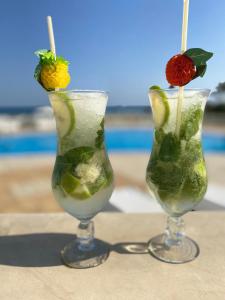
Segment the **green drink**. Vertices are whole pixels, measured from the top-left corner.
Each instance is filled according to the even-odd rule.
[[[154,145],[147,169],[146,179],[149,187],[166,212],[171,216],[178,217],[191,210],[202,200],[207,188],[207,177],[205,163],[202,151],[201,140],[201,133],[203,114],[207,96],[209,91],[199,90],[186,90],[182,110],[182,120],[179,135],[175,135],[176,115],[177,91],[165,91],[151,90],[150,95],[155,123]],[[161,105],[165,107],[164,111],[157,108]],[[162,117],[161,124],[156,122]]]
[[[167,231],[163,234],[152,238],[149,244],[149,250],[154,256],[164,261],[174,263],[180,263],[192,260],[198,255],[199,251],[196,243],[184,235],[184,224],[181,216],[191,210],[202,200],[207,188],[207,176],[205,162],[203,155],[201,141],[201,133],[204,110],[207,98],[209,94],[209,90],[189,89],[184,90],[182,101],[181,121],[178,127],[177,109],[178,101],[180,95],[177,89],[163,90],[155,86],[149,92],[155,130],[154,135],[154,143],[146,173],[146,181],[150,191],[157,200],[168,215]]]
[[[108,255],[108,250],[102,242],[93,239],[93,222],[90,221],[108,202],[113,191],[113,172],[105,149],[104,140],[104,119],[107,100],[107,94],[103,92],[93,91],[56,91],[48,93],[55,117],[58,137],[58,149],[52,179],[52,187],[54,195],[61,206],[70,214],[80,220],[79,230],[77,235],[78,237],[72,244],[67,246],[62,253],[63,259],[67,265],[78,268],[84,268],[97,265],[104,261]]]

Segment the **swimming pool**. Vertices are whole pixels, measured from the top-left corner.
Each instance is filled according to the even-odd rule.
[[[43,133],[39,134],[27,134],[12,136],[0,136],[0,155],[35,154],[55,153],[56,149],[56,135],[53,133]],[[141,152],[149,152],[152,146],[153,142],[153,131],[149,129],[107,129],[106,132],[106,144],[109,151],[114,152],[127,151],[132,152],[136,151]],[[203,134],[203,147],[205,152],[225,152],[225,135],[211,134]]]

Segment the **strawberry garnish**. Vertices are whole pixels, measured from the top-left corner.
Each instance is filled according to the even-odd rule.
[[[171,86],[183,86],[187,84],[192,80],[198,77],[198,76],[203,77],[205,73],[207,66],[206,62],[212,57],[213,53],[204,50],[200,48],[193,48],[188,50],[182,54],[178,54],[172,57],[168,62],[166,68],[166,76],[167,80]]]
[[[192,80],[196,73],[196,68],[192,60],[188,56],[181,54],[180,54],[173,56],[168,62],[166,68],[166,77],[168,82],[173,86],[183,86],[190,82]]]

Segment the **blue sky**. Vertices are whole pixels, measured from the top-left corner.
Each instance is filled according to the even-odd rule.
[[[49,102],[46,94],[33,78],[33,73],[37,60],[33,53],[37,49],[49,48],[46,20],[46,15],[52,15],[54,25],[57,53],[62,55],[70,61],[70,70],[72,79],[69,88],[82,89],[99,89],[109,91],[109,105],[148,105],[147,92],[149,86],[155,83],[167,88],[167,83],[165,79],[165,65],[169,58],[180,51],[182,12],[183,0],[67,0],[63,1],[49,0],[13,0],[2,0],[1,4],[0,19],[1,52],[0,85],[0,106],[45,105]],[[190,8],[188,42],[188,47],[200,47],[215,53],[214,57],[209,63],[207,72],[204,78],[195,80],[187,86],[192,87],[204,87],[215,88],[218,82],[225,81],[225,1],[199,0],[190,0]]]

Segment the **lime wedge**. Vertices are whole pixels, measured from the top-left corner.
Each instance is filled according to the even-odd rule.
[[[56,120],[57,128],[60,138],[64,138],[69,135],[74,128],[75,126],[75,113],[73,105],[71,100],[66,97],[68,96],[60,94],[60,98],[58,98],[52,101],[51,102]]]
[[[83,184],[83,185],[78,186],[73,192],[71,195],[72,196],[81,200],[83,200],[87,199],[91,197],[91,194],[87,186]]]
[[[167,98],[165,94],[160,88],[159,86],[153,86],[150,88],[151,94],[151,100],[153,112],[153,120],[157,129],[163,127],[168,120],[169,115],[170,111],[169,104]]]
[[[65,191],[66,193],[70,194],[81,184],[79,179],[76,177],[75,177],[69,173],[67,172],[68,173],[64,173],[61,179],[61,185]]]
[[[73,197],[77,198],[81,200],[89,198],[91,195],[90,191],[89,190],[86,185],[82,184],[81,185],[80,179],[67,172],[68,173],[63,174],[62,178],[61,179],[61,185],[65,192],[72,197]]]

